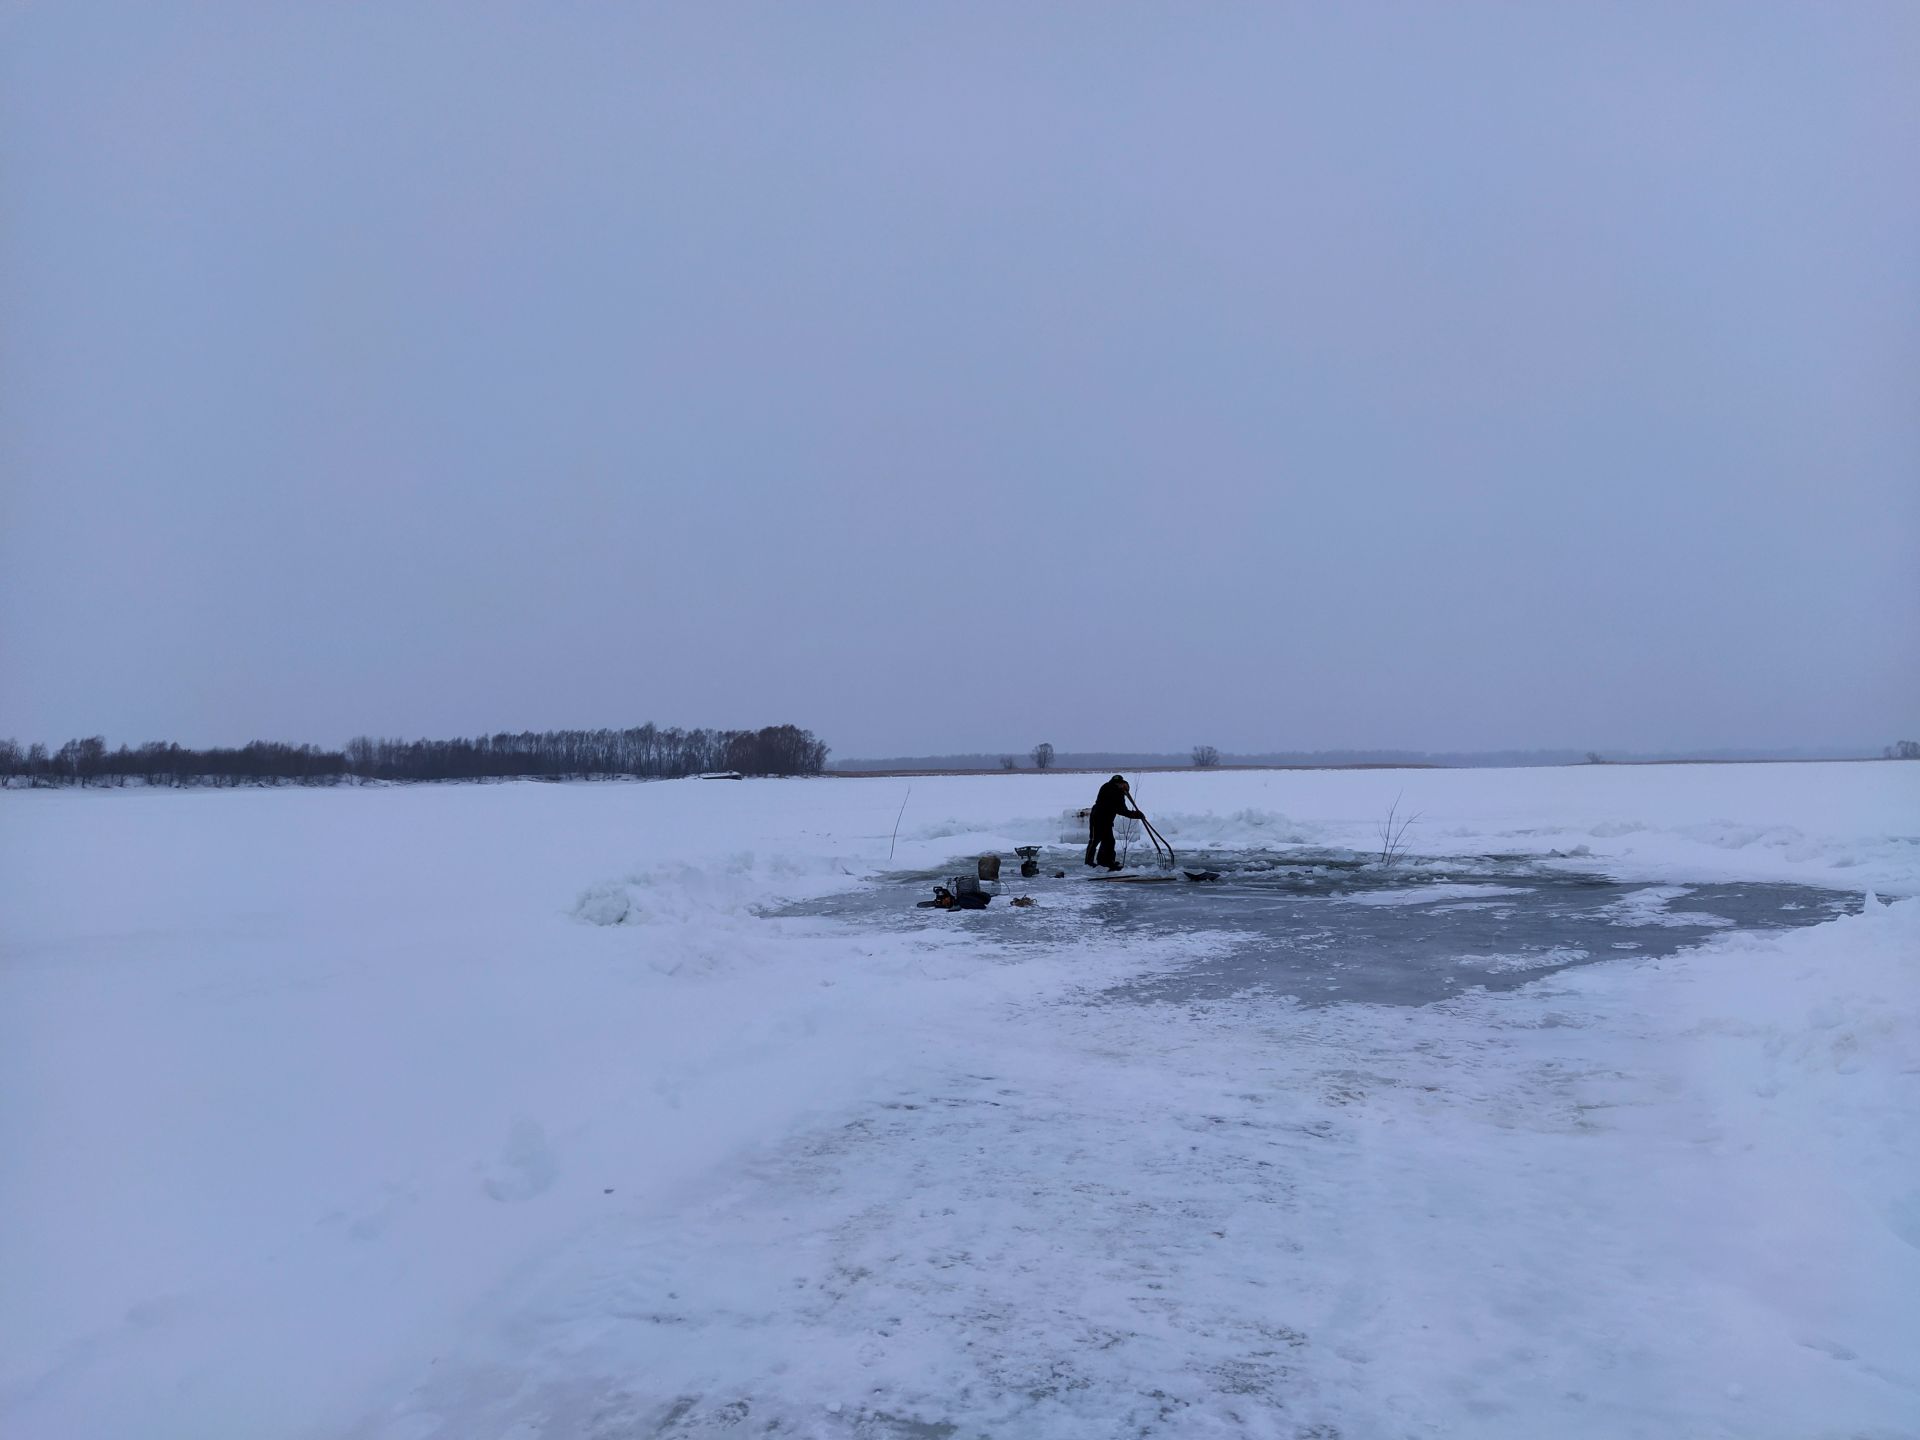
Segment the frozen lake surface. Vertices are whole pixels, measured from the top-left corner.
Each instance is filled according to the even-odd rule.
[[[1355,852],[1302,847],[1290,850],[1208,850],[1181,856],[1181,868],[1168,872],[1148,867],[1100,879],[1065,849],[1045,853],[1040,877],[1023,881],[1009,864],[987,910],[947,912],[916,907],[936,883],[950,881],[952,869],[889,874],[848,893],[786,908],[781,914],[826,916],[869,927],[949,930],[962,925],[989,942],[1020,946],[1195,938],[1210,942],[1187,948],[1183,964],[1103,991],[1109,999],[1180,1002],[1262,993],[1308,1005],[1348,1002],[1422,1006],[1469,988],[1510,989],[1564,968],[1608,959],[1668,956],[1730,930],[1774,930],[1815,924],[1860,909],[1859,894],[1788,883],[1659,884],[1615,879],[1578,869],[1579,861],[1508,855],[1429,857],[1384,867]],[[1185,872],[1218,874],[1217,881],[1191,882]],[[1033,907],[1013,907],[1015,896],[1032,896]]]
[[[0,801],[0,1071],[8,1096],[0,1213],[0,1433],[78,1440],[508,1440],[808,1436],[828,1440],[1107,1440],[1114,1435],[1529,1440],[1911,1434],[1920,1384],[1920,902],[1920,808],[1920,766],[1860,765],[1156,775],[1147,804],[1186,865],[1218,883],[1095,880],[1063,842],[1089,780],[1070,774],[695,784],[431,786],[181,792],[9,792]],[[1037,840],[1066,879],[1009,880],[984,912],[917,910],[936,881]],[[1395,803],[1424,817],[1401,864],[1381,868],[1366,852]]]

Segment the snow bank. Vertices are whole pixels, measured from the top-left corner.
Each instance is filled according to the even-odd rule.
[[[1322,847],[1375,854],[1389,808],[1415,819],[1403,837],[1414,858],[1496,853],[1568,857],[1624,878],[1687,881],[1785,881],[1912,894],[1920,862],[1920,767],[1883,762],[1817,764],[1575,767],[1520,770],[1223,771],[1153,773],[1133,777],[1136,801],[1178,850]],[[1019,843],[1085,844],[1084,825],[1069,817],[1088,804],[1103,775],[1023,774],[867,780],[877,818],[877,849],[857,852],[867,864],[883,858],[894,809],[906,798],[897,862],[904,867]]]

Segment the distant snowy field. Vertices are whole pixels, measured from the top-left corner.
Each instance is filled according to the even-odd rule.
[[[1665,883],[1783,879],[1855,892],[1858,913],[1797,932],[1732,933],[1664,962],[1624,959],[1425,1007],[1293,1007],[1268,997],[1186,1006],[1089,1003],[1088,991],[1202,953],[1210,939],[1099,934],[1040,950],[990,944],[966,926],[897,934],[759,912],[873,875],[1058,837],[1061,811],[1088,803],[1098,776],[917,777],[887,865],[904,779],[0,794],[0,1434],[25,1440],[700,1436],[1855,1436],[1920,1436],[1920,899],[1920,869],[1920,763],[1146,775],[1140,800],[1175,845],[1369,845],[1397,797],[1416,853],[1588,851],[1593,869]]]

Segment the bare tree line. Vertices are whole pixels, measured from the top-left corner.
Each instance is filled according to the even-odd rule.
[[[823,769],[828,748],[807,731],[791,725],[770,726],[756,731],[662,728],[650,724],[621,730],[579,730],[509,733],[442,741],[402,741],[358,737],[346,746],[347,770],[358,777],[384,779],[506,778],[510,777],[587,778],[614,776],[669,778],[724,771],[763,775],[815,775]]]
[[[336,784],[344,780],[400,781],[529,778],[561,779],[617,777],[670,778],[721,771],[760,775],[813,775],[823,770],[828,748],[808,731],[787,724],[751,730],[684,729],[649,725],[618,730],[529,731],[447,740],[407,740],[357,737],[340,750],[257,741],[238,748],[193,749],[161,741],[109,751],[103,736],[70,740],[53,753],[37,742],[24,749],[15,740],[0,740],[0,784],[122,786],[133,780],[147,785]]]
[[[52,753],[37,742],[23,750],[15,740],[0,740],[0,785],[24,778],[32,785],[125,785],[130,779],[151,785],[274,783],[336,784],[346,772],[341,752],[272,742],[253,742],[243,747],[196,750],[165,742],[151,742],[132,749],[124,745],[110,752],[102,736],[70,740]]]

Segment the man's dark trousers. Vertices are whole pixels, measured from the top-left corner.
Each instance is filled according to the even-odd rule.
[[[1096,811],[1089,817],[1090,837],[1086,852],[1086,863],[1113,868],[1117,866],[1114,828],[1116,816]]]

